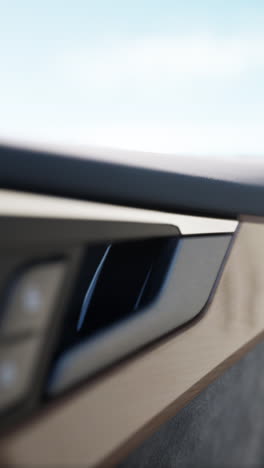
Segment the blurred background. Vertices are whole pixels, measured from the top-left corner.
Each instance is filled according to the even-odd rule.
[[[255,0],[204,1],[146,0],[101,0],[93,1],[85,0],[7,1],[0,0],[0,137],[2,141],[36,142],[80,146],[103,146],[156,152],[242,158],[260,157],[264,155],[263,129],[264,125],[264,2]]]

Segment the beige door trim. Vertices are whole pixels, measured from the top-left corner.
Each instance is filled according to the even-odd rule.
[[[263,286],[264,270],[264,227],[263,220],[247,218],[241,226],[212,303],[205,313],[192,323],[131,358],[52,406],[36,418],[1,441],[0,450],[4,462],[12,466],[93,466],[104,463],[107,467],[121,458],[169,417],[173,415],[215,378],[259,340],[263,338],[264,324],[264,290]]]

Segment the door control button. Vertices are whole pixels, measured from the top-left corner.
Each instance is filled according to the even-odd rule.
[[[0,410],[7,408],[19,402],[25,397],[30,386],[35,363],[37,356],[37,352],[39,348],[39,341],[37,337],[25,340],[14,343],[4,344],[0,345]]]
[[[50,317],[54,310],[55,303],[63,279],[65,268],[65,262],[59,262],[45,263],[32,266],[19,273],[14,283],[10,288],[3,314],[0,332],[2,336],[13,337],[25,332],[36,332],[41,331],[46,327]]]

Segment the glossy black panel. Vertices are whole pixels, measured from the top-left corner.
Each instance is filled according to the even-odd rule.
[[[0,150],[0,183],[2,187],[11,189],[19,189],[78,198],[159,210],[209,215],[214,216],[236,218],[239,214],[264,215],[264,205],[262,201],[264,196],[264,169],[262,161],[255,163],[255,168],[246,174],[244,165],[238,160],[230,165],[228,159],[222,162],[222,166],[227,166],[219,172],[219,165],[215,165],[215,174],[213,159],[208,160],[210,171],[206,169],[198,170],[200,164],[199,159],[190,161],[190,166],[193,170],[186,170],[186,163],[177,158],[177,165],[171,161],[172,171],[153,169],[128,165],[126,157],[124,164],[96,161],[93,157],[81,158],[74,156],[38,151],[15,148],[1,145]],[[133,153],[128,156],[133,162]]]

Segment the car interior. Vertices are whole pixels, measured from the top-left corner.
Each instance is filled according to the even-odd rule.
[[[106,467],[135,468],[264,466],[264,382],[262,370],[264,355],[264,182],[263,111],[264,97],[262,79],[264,64],[261,56],[263,8],[260,4],[191,2],[189,7],[167,0],[162,4],[136,1],[133,6],[120,2],[55,2],[42,5],[29,1],[10,9],[3,5],[0,26],[4,47],[0,115],[0,364],[0,467]]]

